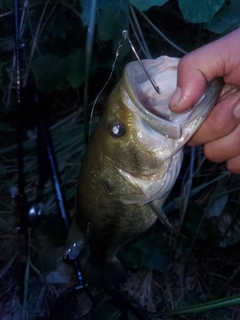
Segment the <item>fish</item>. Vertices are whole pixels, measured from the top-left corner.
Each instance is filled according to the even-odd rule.
[[[160,89],[160,95],[156,92],[138,61],[131,62],[125,66],[122,77],[108,97],[104,111],[89,144],[82,163],[78,179],[76,195],[76,214],[71,226],[65,249],[64,256],[74,259],[88,242],[90,253],[83,269],[83,280],[89,284],[109,287],[117,285],[126,280],[126,272],[117,256],[118,251],[128,242],[151,227],[158,218],[171,229],[171,225],[163,211],[162,207],[178,176],[183,158],[183,147],[206,118],[214,106],[223,87],[223,79],[217,78],[207,84],[206,90],[198,102],[189,110],[181,114],[174,114],[169,108],[170,99],[177,86],[177,68],[179,59],[166,56],[162,56],[156,59],[141,60],[147,72]]]

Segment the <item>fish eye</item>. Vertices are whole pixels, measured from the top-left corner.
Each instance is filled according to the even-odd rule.
[[[125,135],[126,131],[125,125],[122,122],[118,121],[114,121],[110,123],[109,122],[108,129],[108,130],[111,135],[112,136],[116,138],[120,138]]]

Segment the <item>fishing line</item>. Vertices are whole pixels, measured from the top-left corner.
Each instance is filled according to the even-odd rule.
[[[146,69],[143,63],[139,57],[130,39],[128,35],[128,31],[124,29],[123,34],[126,38],[128,41],[131,48],[140,64],[147,77],[151,83],[157,93],[160,94],[160,92],[159,88],[156,84],[153,78],[151,78]]]
[[[90,140],[91,133],[91,129],[93,114],[97,100],[99,99],[99,97],[108,84],[112,76],[117,60],[124,42],[126,39],[127,38],[123,35],[119,43],[118,42],[118,47],[116,51],[115,59],[112,65],[111,71],[109,76],[105,84],[100,91],[97,96],[93,104],[93,105],[90,116],[89,136],[89,142]]]
[[[145,74],[154,88],[157,93],[159,94],[161,93],[159,88],[156,84],[153,78],[151,78],[151,77],[147,71],[143,63],[139,57],[128,35],[128,31],[127,30],[123,30],[122,35],[122,37],[118,45],[118,47],[116,51],[115,59],[112,65],[111,71],[109,76],[105,84],[100,91],[97,96],[93,104],[93,105],[90,116],[89,135],[89,142],[90,140],[93,114],[97,100],[99,99],[99,97],[108,84],[112,76],[118,57],[120,53],[120,51],[123,46],[124,41],[127,39],[132,50],[141,66]]]
[[[184,54],[187,54],[188,52],[184,50],[180,47],[177,45],[172,41],[161,31],[160,30],[160,29],[156,27],[146,15],[141,11],[137,9],[141,14],[141,15],[149,24],[163,39],[179,51]]]
[[[130,10],[131,14],[129,19],[130,25],[132,29],[136,39],[139,44],[141,49],[145,55],[147,59],[152,59],[152,58],[151,54],[147,45],[140,26],[139,22],[137,18],[134,10],[132,6],[130,4]],[[135,27],[136,25],[136,29]]]

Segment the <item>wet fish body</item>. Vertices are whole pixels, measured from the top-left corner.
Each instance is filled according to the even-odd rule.
[[[154,60],[143,60],[144,65],[148,72],[160,89],[161,94],[157,94],[147,78],[138,62],[132,62],[125,67],[122,78],[109,96],[104,113],[97,126],[96,130],[88,147],[81,169],[78,181],[76,201],[76,218],[72,225],[67,242],[65,255],[74,258],[82,249],[87,238],[90,249],[90,256],[84,268],[85,281],[95,284],[110,285],[124,281],[125,273],[116,255],[120,248],[129,241],[149,228],[159,218],[167,225],[168,221],[161,208],[177,177],[181,166],[183,154],[183,147],[207,116],[216,102],[222,87],[222,82],[219,78],[212,81],[207,87],[205,94],[200,100],[190,111],[180,115],[174,114],[169,110],[168,105],[176,86],[178,59],[164,56]]]

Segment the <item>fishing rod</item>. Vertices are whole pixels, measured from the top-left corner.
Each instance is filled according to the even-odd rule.
[[[37,220],[41,214],[42,207],[37,204],[30,205],[27,201],[25,190],[24,167],[24,150],[23,145],[25,128],[24,121],[24,105],[22,95],[21,75],[20,71],[22,66],[21,59],[21,48],[19,26],[19,11],[18,0],[14,0],[14,7],[15,33],[15,51],[16,85],[17,107],[17,141],[18,149],[17,153],[18,159],[18,191],[17,200],[19,219],[19,227],[18,231],[20,248],[21,274],[21,295],[20,299],[23,304],[27,302],[27,290],[25,281],[28,274],[26,268],[28,261],[29,263],[30,255],[29,245],[31,230],[36,224]],[[68,231],[70,220],[68,213],[64,196],[61,187],[60,177],[48,127],[47,127],[43,111],[40,106],[39,113],[39,135],[42,135],[43,140],[45,147],[44,153],[47,155],[48,160],[48,164],[50,168],[53,186],[58,207],[64,226],[65,231]],[[94,308],[94,301],[91,292],[83,282],[78,260],[76,258],[73,262],[77,275],[77,284],[70,290],[70,294],[76,291],[86,290],[87,294],[93,303],[92,307]],[[133,307],[131,302],[129,303],[126,298],[122,297],[122,303],[129,305],[138,318],[138,319],[147,319],[146,316],[143,318],[141,314]],[[119,301],[122,296],[112,290],[109,294],[113,296],[114,299]],[[124,38],[127,38],[132,48],[132,46],[128,37],[128,34],[124,33]],[[39,103],[37,96],[35,94],[35,102]]]
[[[70,224],[70,217],[67,209],[67,205],[65,197],[61,185],[62,185],[54,150],[51,137],[47,123],[47,111],[43,106],[38,97],[35,93],[35,104],[37,104],[39,122],[38,129],[37,147],[38,151],[38,163],[39,177],[37,201],[38,202],[42,200],[42,191],[47,180],[51,177],[53,187],[58,208],[60,215],[64,230],[66,236],[68,232]],[[93,306],[95,306],[94,299],[90,291],[83,281],[81,271],[80,264],[77,258],[76,258],[71,261],[70,260],[64,261],[72,264],[76,274],[76,284],[72,287],[64,292],[56,299],[55,304],[58,305],[62,302],[66,302],[73,293],[78,292],[85,291],[87,296],[89,297],[91,301]],[[54,314],[56,307],[54,304],[53,313],[51,316],[51,320],[54,316]]]
[[[19,220],[18,236],[19,240],[21,283],[20,301],[22,305],[26,304],[27,298],[26,277],[28,276],[27,265],[30,259],[29,255],[30,255],[29,245],[31,230],[36,224],[42,212],[43,205],[38,203],[29,204],[25,192],[24,165],[24,150],[23,145],[25,128],[24,121],[24,105],[22,97],[21,72],[20,72],[22,65],[21,53],[20,51],[22,47],[20,39],[19,16],[19,9],[18,0],[14,0],[14,12],[15,34],[15,61],[16,83],[16,89],[17,103],[16,107],[17,121],[17,149],[18,171],[18,188],[12,187],[10,191],[13,197],[16,197]],[[70,220],[63,192],[61,186],[60,177],[48,127],[46,126],[44,113],[41,107],[39,107],[39,124],[38,141],[41,140],[40,136],[42,137],[42,141],[45,148],[43,152],[47,156],[46,160],[50,169],[53,187],[57,204],[64,227],[65,232],[67,233],[69,228]],[[74,289],[77,290],[83,288],[81,273],[79,266],[78,261],[74,261],[74,265],[77,275],[77,284]],[[35,102],[38,103],[38,98],[35,94]],[[42,184],[44,187],[46,180]],[[41,181],[41,176],[39,180]],[[38,198],[37,196],[36,203]]]
[[[15,33],[15,63],[16,81],[17,111],[16,109],[17,117],[17,141],[18,177],[18,188],[12,196],[17,195],[17,203],[19,218],[19,227],[18,231],[19,243],[20,258],[21,288],[20,297],[21,303],[23,303],[24,297],[24,280],[25,276],[26,264],[28,257],[28,212],[27,208],[28,206],[26,197],[24,189],[24,151],[23,147],[24,133],[24,107],[22,103],[21,77],[20,74],[20,44],[19,23],[18,0],[14,0],[14,11]]]
[[[49,129],[46,122],[47,114],[45,109],[40,101],[37,95],[35,92],[34,98],[38,111],[38,128],[37,149],[38,165],[39,177],[37,203],[41,200],[42,192],[45,184],[49,177],[51,177],[53,187],[57,204],[58,210],[60,214],[64,229],[65,233],[67,234],[69,229],[70,221],[70,217],[67,208],[66,200],[61,186],[61,180],[56,158]]]
[[[20,65],[20,43],[19,30],[18,7],[18,2],[19,1],[15,0],[14,5],[15,30],[15,52],[16,64],[15,62],[16,70],[16,84],[17,106],[17,134],[18,156],[18,209],[20,216],[20,222],[19,234],[26,234],[27,230],[27,222],[26,201],[26,197],[24,191],[24,152],[23,148],[24,130],[24,113],[21,96],[21,88]]]

